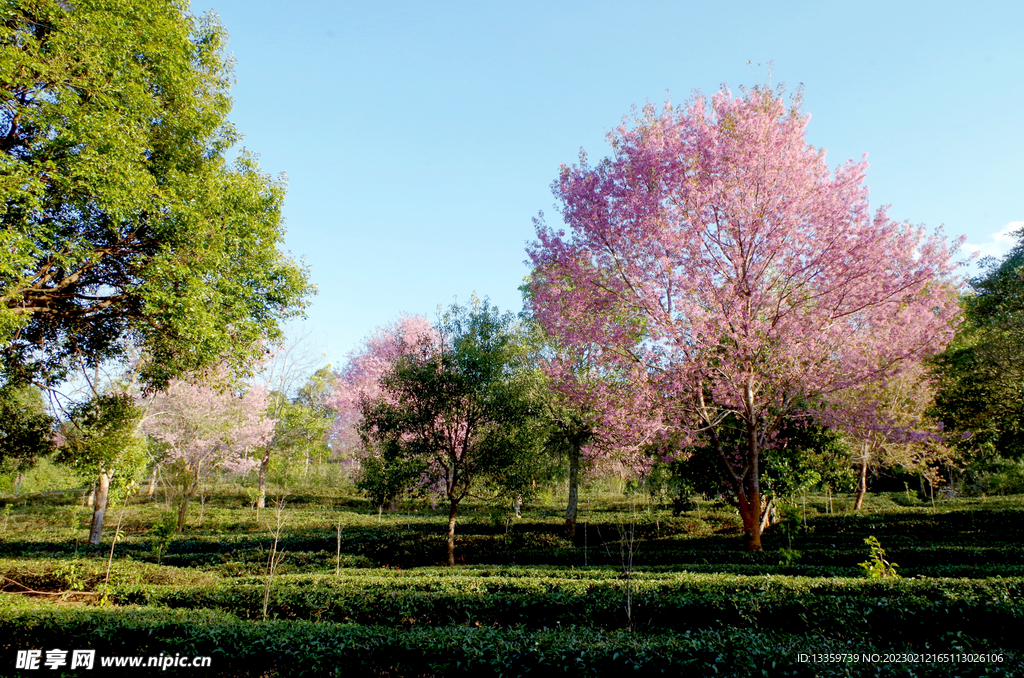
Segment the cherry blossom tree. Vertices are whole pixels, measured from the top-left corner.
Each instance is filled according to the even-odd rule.
[[[361,347],[349,353],[346,363],[337,375],[333,395],[327,400],[327,405],[337,411],[332,437],[339,448],[350,451],[360,449],[361,443],[357,428],[362,420],[361,404],[363,400],[376,398],[380,393],[380,378],[408,348],[414,346],[425,338],[436,342],[436,333],[427,317],[417,315],[402,315],[398,320],[376,329],[365,338]]]
[[[950,282],[955,267],[944,238],[888,218],[885,206],[871,214],[865,182],[866,161],[846,163],[831,172],[824,151],[806,144],[807,116],[801,111],[799,94],[787,107],[781,91],[757,86],[736,98],[726,89],[708,99],[698,93],[684,108],[647,106],[631,128],[623,124],[609,135],[615,154],[592,167],[582,154],[579,166],[563,167],[554,188],[568,232],[537,222],[537,238],[528,251],[535,269],[544,272],[532,289],[535,313],[548,330],[568,344],[597,343],[614,349],[602,353],[609,361],[641,363],[658,383],[675,425],[693,437],[706,437],[723,461],[740,509],[748,548],[760,550],[761,464],[782,421],[807,404],[860,384],[883,380],[946,345],[960,316]],[[719,428],[729,420],[743,429],[741,442],[725,446]],[[630,324],[618,334],[604,320],[608,307]],[[642,328],[645,338],[639,351],[628,350],[632,328]]]
[[[825,415],[835,429],[842,431],[850,445],[852,462],[857,472],[858,481],[855,494],[854,510],[861,510],[867,490],[869,469],[882,467],[898,467],[927,479],[932,488],[942,480],[939,466],[953,466],[956,452],[946,444],[941,424],[930,415],[934,405],[935,384],[924,364],[917,363],[890,379],[861,385],[838,395],[830,412]]]
[[[184,528],[190,499],[196,495],[202,481],[212,470],[221,467],[236,471],[245,471],[257,467],[260,462],[248,456],[251,451],[267,443],[273,434],[276,421],[267,417],[267,390],[257,385],[241,395],[231,390],[219,390],[210,386],[172,380],[166,390],[155,395],[143,424],[143,432],[167,446],[165,462],[177,470],[179,500],[178,513],[178,531]]]
[[[388,502],[394,507],[398,497],[409,485],[413,476],[418,476],[418,472],[407,464],[385,463],[380,450],[373,445],[367,445],[358,431],[363,421],[362,405],[364,401],[377,399],[381,394],[380,380],[402,355],[421,342],[437,343],[437,334],[429,320],[420,315],[402,315],[395,321],[375,329],[363,342],[359,348],[349,353],[347,361],[336,377],[333,393],[325,403],[336,412],[331,434],[335,449],[350,456],[358,467],[357,485],[369,494],[381,511]]]
[[[628,472],[644,473],[651,459],[640,451],[663,428],[656,394],[645,370],[635,362],[604,359],[603,353],[608,350],[620,350],[624,345],[635,351],[640,335],[634,331],[632,344],[623,336],[620,342],[606,345],[596,342],[563,343],[557,338],[565,335],[568,328],[560,326],[575,316],[568,307],[554,313],[550,312],[554,303],[572,303],[572,299],[564,297],[549,299],[548,314],[550,333],[541,331],[537,363],[550,382],[551,397],[548,403],[548,448],[568,462],[568,492],[564,529],[567,539],[574,537],[578,513],[580,475],[589,468],[615,466]],[[614,331],[622,330],[627,324],[617,322],[616,314],[605,308],[603,320]],[[528,287],[524,289],[526,309],[532,312],[532,299]],[[542,275],[538,270],[531,278]]]

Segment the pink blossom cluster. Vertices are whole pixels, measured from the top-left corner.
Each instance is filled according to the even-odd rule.
[[[168,445],[167,454],[171,461],[179,460],[190,475],[197,478],[218,467],[243,472],[258,466],[259,461],[251,454],[253,450],[266,444],[272,437],[276,421],[267,417],[267,390],[258,385],[241,394],[229,390],[221,391],[206,385],[173,380],[164,391],[157,394],[153,399],[143,423],[143,432]]]
[[[379,397],[381,392],[379,383],[381,378],[391,365],[405,352],[423,340],[437,342],[436,332],[431,324],[425,317],[416,315],[403,315],[397,321],[376,329],[365,339],[361,348],[349,353],[347,362],[337,376],[334,391],[327,404],[338,412],[331,434],[341,450],[353,451],[361,448],[357,428],[361,420],[361,403]]]
[[[528,250],[537,274],[531,289],[534,312],[550,334],[569,347],[601,346],[598,360],[610,370],[642,365],[677,423],[692,432],[714,426],[724,412],[733,412],[757,428],[764,444],[773,429],[772,420],[804,400],[831,396],[861,384],[879,381],[940,350],[952,336],[959,316],[950,250],[942,237],[888,218],[885,206],[871,212],[864,180],[867,163],[850,161],[831,172],[824,151],[805,144],[807,116],[770,89],[756,88],[737,98],[724,89],[709,100],[697,94],[683,109],[646,107],[634,127],[622,126],[609,135],[615,154],[596,165],[563,166],[555,190],[568,231],[537,222],[537,240]],[[570,398],[589,399],[598,395],[569,388]]]

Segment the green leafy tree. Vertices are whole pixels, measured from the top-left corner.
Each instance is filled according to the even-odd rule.
[[[54,452],[54,421],[46,409],[41,390],[36,386],[25,384],[18,385],[8,384],[0,387],[0,463],[19,476],[39,458]]]
[[[529,353],[511,314],[501,314],[487,303],[474,300],[469,307],[452,305],[436,324],[437,339],[426,338],[410,346],[382,378],[380,397],[364,401],[361,431],[367,445],[379,450],[382,465],[420,466],[420,484],[436,490],[449,505],[447,544],[449,565],[455,564],[455,527],[460,503],[469,496],[495,497],[493,489],[512,494],[524,491],[530,467],[543,451],[543,438],[537,435],[541,378],[528,362]]]
[[[97,364],[143,346],[149,355],[141,378],[150,386],[160,387],[177,374],[205,369],[221,361],[244,373],[263,352],[259,342],[279,337],[278,322],[300,311],[311,288],[305,271],[278,250],[284,234],[280,212],[285,184],[260,171],[254,155],[242,151],[232,165],[224,156],[241,137],[226,119],[230,109],[231,59],[224,54],[225,32],[213,14],[197,18],[174,0],[10,0],[0,12],[0,284],[0,358],[5,376],[52,383],[65,377],[71,363]]]
[[[99,544],[112,481],[115,475],[129,482],[146,467],[146,444],[138,429],[143,413],[132,396],[121,393],[101,394],[73,408],[63,428],[64,438],[60,458],[87,473],[96,476],[96,488],[93,500],[93,515],[89,540],[91,544]]]
[[[266,487],[268,475],[272,467],[278,470],[288,470],[300,457],[304,462],[304,469],[308,470],[309,461],[314,458],[324,459],[328,456],[327,435],[336,413],[326,402],[333,390],[334,377],[329,366],[318,368],[304,383],[300,382],[320,361],[323,354],[319,354],[301,338],[277,347],[264,367],[261,377],[268,394],[268,417],[276,422],[273,436],[259,455],[256,507],[261,510],[266,504]]]
[[[966,320],[950,347],[936,359],[937,390],[936,410],[947,429],[959,433],[948,438],[963,448],[990,458],[1006,457],[1016,459],[1024,458],[1024,229],[1015,232],[1019,242],[1002,260],[988,259],[986,273],[971,281],[972,292],[962,298]]]
[[[282,469],[291,468],[301,465],[305,474],[311,461],[324,461],[329,455],[328,435],[334,422],[335,411],[325,403],[333,388],[333,376],[328,365],[312,375],[296,396],[290,399],[282,392],[272,392],[268,398],[268,415],[276,421],[273,437],[264,450],[259,471],[260,482],[258,504],[262,508],[265,504],[265,490],[266,474],[273,460]]]

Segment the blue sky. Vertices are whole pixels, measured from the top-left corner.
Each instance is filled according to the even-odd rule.
[[[544,210],[550,224],[558,221],[550,186],[561,163],[573,163],[583,147],[594,160],[608,154],[605,136],[636,105],[670,99],[681,105],[695,88],[710,94],[720,87],[783,82],[791,92],[803,83],[809,143],[827,149],[831,166],[868,153],[872,205],[892,204],[891,217],[965,236],[974,248],[998,255],[1012,242],[993,236],[1024,224],[1024,3],[1016,2],[777,2],[343,2],[207,0],[193,2],[192,12],[216,11],[231,37],[227,48],[236,60],[233,120],[267,172],[288,174],[286,249],[305,260],[319,289],[304,324],[289,331],[309,333],[335,367],[371,330],[404,312],[426,314],[474,292],[504,309],[520,309],[518,286],[526,273],[524,244],[533,237],[532,218]]]

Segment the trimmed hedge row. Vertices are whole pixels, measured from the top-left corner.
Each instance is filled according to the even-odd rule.
[[[964,629],[1010,648],[1024,649],[1019,629],[1024,626],[1024,579],[958,580],[901,580],[897,581],[756,577],[670,573],[642,573],[630,583],[632,621],[635,629],[682,631],[767,628],[786,633],[816,633],[838,639],[918,645],[937,635]],[[610,630],[626,627],[627,582],[609,571],[573,571],[582,578],[509,576],[482,571],[473,576],[445,573],[361,573],[341,578],[300,576],[280,577],[274,584],[268,610],[272,617],[405,627],[463,624],[537,629],[571,625]],[[261,616],[265,582],[255,580],[202,587],[153,586],[122,589],[113,597],[119,603],[216,610],[252,620]]]
[[[824,676],[1011,676],[1019,669],[1020,654],[948,633],[911,648],[895,643],[879,645],[753,629],[651,634],[601,631],[583,628],[535,630],[462,627],[397,629],[367,626],[303,622],[245,622],[219,612],[178,610],[77,608],[60,610],[21,601],[0,606],[0,648],[5,656],[0,665],[13,670],[15,650],[63,648],[96,649],[98,657],[117,655],[157,656],[162,653],[212,657],[211,668],[204,673],[195,669],[162,671],[168,675],[272,676],[388,676],[392,678],[442,676],[611,676],[615,675]],[[884,654],[896,651],[924,653],[1001,653],[1002,662],[885,662]],[[799,655],[848,654],[845,662],[800,662]],[[126,675],[123,668],[110,670],[109,675]],[[75,675],[80,672],[59,673],[47,670],[47,675]],[[871,653],[880,657],[864,662]],[[98,666],[92,675],[104,675]]]

